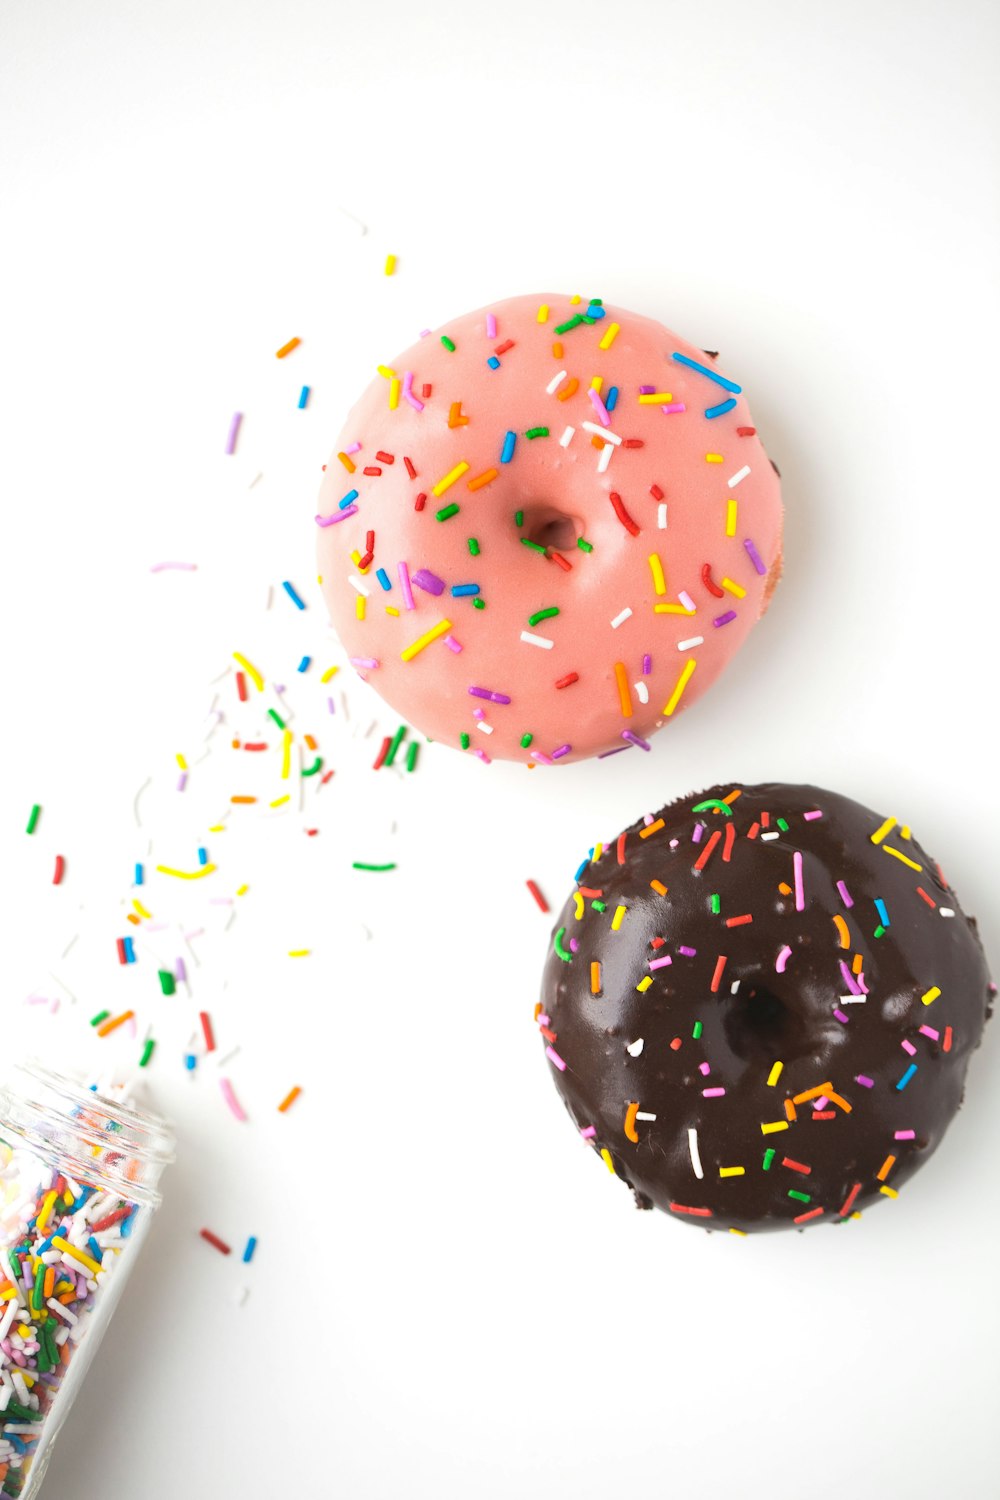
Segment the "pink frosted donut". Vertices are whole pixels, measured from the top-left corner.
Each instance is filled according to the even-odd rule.
[[[779,479],[761,444],[740,389],[708,355],[653,320],[594,301],[545,294],[513,298],[453,320],[384,366],[351,411],[321,487],[317,520],[321,577],[331,619],[356,669],[413,725],[433,739],[492,757],[550,763],[648,744],[649,735],[708,689],[764,611],[780,573],[782,518]]]

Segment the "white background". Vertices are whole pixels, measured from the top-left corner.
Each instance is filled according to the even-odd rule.
[[[4,1054],[28,1044],[81,1067],[133,1063],[147,1025],[158,1039],[145,1096],[176,1119],[180,1146],[159,1225],[56,1453],[45,1492],[56,1500],[337,1494],[356,1498],[775,1494],[777,1486],[911,1497],[996,1494],[998,1037],[974,1059],[968,1102],[937,1156],[900,1198],[845,1229],[737,1241],[643,1214],[576,1138],[552,1089],[530,1018],[549,928],[523,887],[531,875],[558,905],[586,846],[664,801],[722,778],[816,780],[912,822],[1000,953],[995,753],[997,221],[997,8],[968,0],[802,3],[355,4],[7,0],[0,17],[3,164],[2,515]],[[658,317],[724,357],[785,477],[787,574],[768,617],[722,684],[641,754],[532,774],[425,746],[417,774],[370,771],[375,747],[397,721],[356,682],[331,720],[315,672],[337,658],[314,583],[314,490],[345,408],[376,365],[453,312],[544,286],[600,296]],[[227,721],[181,797],[173,754],[198,752],[197,725],[236,649],[288,683],[304,650],[317,662],[297,684],[297,730],[314,732],[337,775],[306,813],[203,831],[236,787]],[[150,839],[157,859],[189,868],[206,840],[236,917],[222,932],[208,889],[152,879],[143,896],[158,917],[204,927],[189,994],[161,998],[148,954],[125,972],[114,951]],[[210,1010],[249,1122],[232,1119],[204,1058],[190,1078],[181,1059],[198,1009]],[[252,1267],[219,1256],[197,1237],[199,1227],[261,1244]],[[91,1014],[136,1008],[140,1035],[95,1040]],[[232,411],[246,413],[236,458],[221,454]],[[359,876],[352,860],[397,860],[396,873]],[[301,616],[277,587],[287,577],[308,600]],[[287,1117],[274,1107],[293,1082],[305,1091]],[[197,563],[197,572],[148,571],[165,558]],[[295,333],[304,344],[282,364],[272,352]],[[33,840],[23,834],[31,803],[44,805]],[[50,885],[55,852],[68,859],[64,885]]]

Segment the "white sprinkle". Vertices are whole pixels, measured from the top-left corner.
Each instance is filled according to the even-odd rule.
[[[483,721],[478,721],[476,727],[482,732],[486,734],[492,734],[494,731],[494,726],[488,724]]]
[[[751,473],[750,466],[746,465],[728,479],[727,483],[729,488],[734,488]]]
[[[667,502],[661,502],[658,506],[658,529],[667,529]]]
[[[941,907],[939,911],[940,916],[947,918],[951,918],[955,916],[955,911],[949,908]]]
[[[654,1122],[656,1121],[657,1117],[655,1113],[637,1111],[635,1118],[637,1121]]]
[[[688,592],[681,590],[678,594],[679,601],[684,607],[687,612],[692,613],[696,612],[696,605]]]
[[[365,223],[342,206],[338,206],[338,213],[347,221],[349,226],[360,236],[364,236],[367,232],[367,227]]]
[[[862,995],[852,995],[848,994],[839,997],[840,1004],[861,1004],[866,1002],[866,996]]]
[[[703,644],[705,637],[696,636],[677,643],[677,649],[681,651],[693,648]]]
[[[562,370],[550,381],[546,387],[546,391],[549,395],[555,393],[559,386],[565,379],[567,374],[567,370]]]
[[[565,429],[559,441],[560,446],[567,448],[575,432],[575,428],[569,424]]]
[[[522,642],[546,649],[551,649],[554,645],[554,641],[537,635],[527,631],[521,631],[520,638]]]
[[[698,1179],[702,1179],[704,1175],[699,1152],[697,1129],[693,1128],[689,1128],[688,1132],[690,1157],[695,1174]]]
[[[366,584],[359,578],[353,575],[348,575],[348,581],[355,590],[361,595],[366,598],[370,596],[370,591]]]
[[[648,688],[645,682],[641,680],[633,684],[633,688],[639,701],[643,704],[647,704],[649,700]]]
[[[612,445],[606,444],[603,448],[598,459],[597,472],[602,473],[608,469],[614,449]]]
[[[780,831],[770,831],[760,835],[762,841],[766,841],[776,839],[780,837]]]
[[[631,607],[627,607],[610,621],[612,628],[617,628],[632,615]]]
[[[583,421],[582,424],[583,429],[601,437],[605,440],[605,444],[611,444],[617,446],[623,442],[623,438],[619,435],[597,424],[587,421]]]
[[[626,1051],[633,1057],[638,1057],[642,1052],[645,1040],[641,1037],[634,1042],[626,1046]]]
[[[741,981],[738,979],[733,981],[731,985],[731,994],[735,995],[738,991],[740,986]]]

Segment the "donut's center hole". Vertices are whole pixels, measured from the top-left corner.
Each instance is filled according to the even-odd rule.
[[[754,985],[744,981],[736,995],[732,997],[726,1009],[724,1027],[729,1046],[739,1057],[746,1058],[762,1055],[773,1057],[781,1055],[781,1047],[791,1041],[797,1028],[797,1017],[781,999],[761,985]]]
[[[521,534],[537,546],[563,552],[575,549],[578,538],[584,535],[582,520],[549,504],[530,502],[523,507],[523,526]]]

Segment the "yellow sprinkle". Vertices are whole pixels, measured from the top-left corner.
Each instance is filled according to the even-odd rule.
[[[741,1166],[734,1166],[732,1167],[723,1167],[719,1169],[719,1174],[720,1178],[725,1178],[745,1175],[745,1167]]]
[[[626,905],[619,904],[616,909],[611,926],[612,930],[617,932],[621,927],[623,919],[627,909]]]
[[[789,1128],[789,1122],[787,1121],[778,1121],[761,1124],[761,1132],[765,1135],[778,1132],[783,1131]]]
[[[236,896],[239,897],[243,896],[247,892],[249,888],[248,884],[245,883],[236,889]]]
[[[290,800],[290,794],[286,794],[270,802],[268,806],[275,808],[282,805]]]
[[[638,398],[639,404],[667,404],[673,402],[673,394],[665,392],[648,393],[640,394]]]
[[[600,1152],[601,1157],[604,1161],[609,1171],[612,1175],[616,1175],[615,1172],[613,1162],[610,1154],[607,1148],[602,1148]]]
[[[355,607],[356,619],[360,621],[364,621],[366,614],[366,598],[360,594],[356,594]]]
[[[451,621],[446,619],[441,621],[430,630],[406,647],[401,653],[401,659],[405,662],[409,662],[424,649],[451,629]]]
[[[911,838],[911,831],[908,825],[901,825],[900,830],[900,836],[905,840],[909,841]]]
[[[707,453],[705,456],[706,462],[713,463],[722,463],[724,460],[723,455],[712,453]]]
[[[209,863],[194,871],[188,872],[161,865],[155,867],[157,872],[178,878],[190,880],[199,879],[215,871],[216,867],[214,863]]]
[[[574,294],[569,298],[571,305],[578,305],[582,300],[580,294]]]
[[[922,995],[922,1003],[926,1006],[930,1005],[940,996],[941,992],[940,987],[934,986]]]
[[[729,537],[734,537],[736,533],[737,513],[738,508],[736,499],[730,499],[727,504],[727,514],[725,534]]]
[[[601,965],[599,961],[591,961],[590,972],[591,991],[592,995],[596,995],[600,992],[601,984]]]
[[[385,261],[384,274],[390,277],[395,272],[397,261],[397,257],[393,254],[388,254]]]
[[[242,666],[253,682],[258,691],[263,691],[264,680],[261,674],[252,664],[247,658],[238,652],[233,652],[234,659]]]
[[[547,322],[549,313],[549,308],[547,304],[540,304],[537,315],[537,321],[539,324],[543,324]]]
[[[923,868],[920,864],[912,860],[894,847],[885,844],[882,846],[883,851],[894,856],[914,871],[921,872]]]
[[[673,714],[688,682],[696,667],[696,662],[693,658],[688,660],[682,670],[672,693],[663,711],[667,717]]]
[[[400,395],[401,383],[399,379],[394,377],[390,380],[388,402],[389,408],[393,410],[398,408]]]
[[[610,348],[615,338],[620,330],[620,325],[616,323],[612,322],[607,329],[599,343],[600,350],[606,350]]]
[[[209,831],[211,833],[221,833],[225,831],[224,825],[216,825],[210,826]]]
[[[644,993],[651,986],[653,979],[651,975],[646,975],[636,986],[637,992]]]
[[[142,917],[150,919],[152,914],[147,910],[137,898],[133,898],[133,907]]]
[[[886,1185],[882,1185],[880,1191],[882,1194],[891,1198],[898,1198],[898,1191],[891,1188]]]
[[[595,844],[593,857],[593,861],[596,863],[600,858],[604,847],[602,843],[599,842]]]
[[[653,604],[654,612],[661,614],[679,614],[688,615],[696,613],[680,604],[660,603],[662,604]]]
[[[433,486],[432,492],[435,497],[439,497],[449,488],[465,473],[469,470],[470,466],[468,462],[462,461]]]
[[[309,955],[311,950],[305,949],[300,950],[289,950],[288,955],[290,957],[295,958]]]
[[[896,826],[897,820],[894,818],[887,818],[879,828],[871,836],[871,842],[876,845],[880,844],[886,835]]]
[[[54,1247],[77,1261],[95,1275],[99,1272],[101,1268],[98,1262],[84,1252],[72,1245],[61,1236],[55,1236],[52,1241]]]
[[[325,684],[331,680],[339,671],[340,669],[338,665],[333,665],[327,669],[321,676],[321,682]]]
[[[783,1062],[777,1060],[773,1065],[767,1079],[767,1086],[771,1087],[775,1086],[783,1070]]]
[[[386,613],[394,617],[399,617],[400,613],[399,609],[394,606],[385,606]]]
[[[729,1232],[740,1237],[747,1237],[747,1232],[730,1226]]]
[[[178,753],[174,756],[179,767],[183,771],[187,771],[188,769],[187,763],[185,758],[182,754]]]
[[[726,576],[720,580],[722,587],[732,593],[739,598],[744,598],[747,591]]]
[[[378,365],[377,368],[378,373],[384,378],[389,379],[397,378],[395,370],[390,367],[383,365]]]
[[[648,561],[652,576],[654,588],[657,595],[663,595],[666,591],[665,580],[661,561],[658,555],[654,553],[649,556]]]
[[[39,1235],[44,1238],[46,1233],[46,1228],[49,1216],[56,1201],[58,1194],[53,1190],[46,1194],[43,1203],[43,1207],[37,1218],[37,1230]]]
[[[582,895],[578,889],[573,895],[575,910],[575,920],[582,920],[585,909],[585,903]]]
[[[601,391],[603,383],[603,377],[598,375],[593,377],[590,384],[590,388],[594,390],[599,394]]]
[[[282,764],[281,775],[282,779],[288,779],[290,775],[291,765],[291,750],[293,739],[292,731],[286,729],[283,733],[282,750]]]

